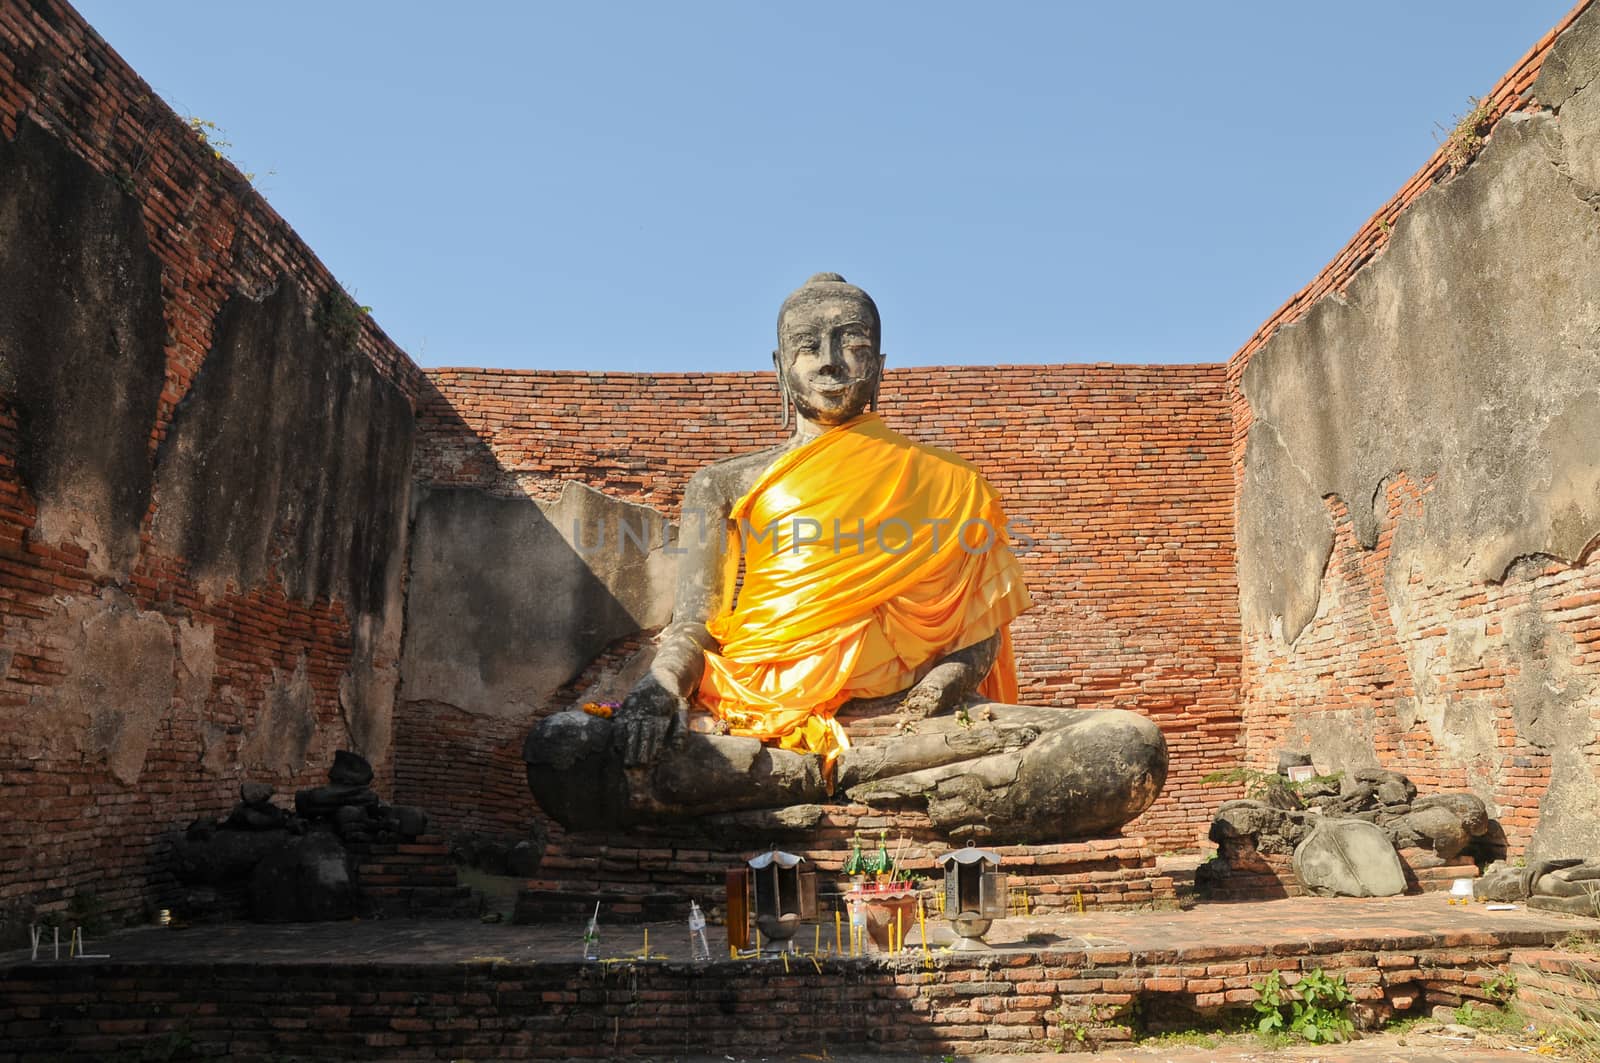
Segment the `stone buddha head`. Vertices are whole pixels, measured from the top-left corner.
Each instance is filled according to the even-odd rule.
[[[772,354],[784,405],[784,424],[788,425],[790,404],[807,421],[829,427],[848,422],[875,404],[884,361],[881,349],[881,327],[878,309],[869,294],[834,273],[818,273],[786,298],[779,312],[777,329],[778,347]]]

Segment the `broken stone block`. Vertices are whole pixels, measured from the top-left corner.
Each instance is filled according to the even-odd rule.
[[[335,754],[334,762],[328,773],[329,780],[334,786],[355,787],[366,787],[372,782],[374,775],[371,765],[364,757],[346,750],[338,750]]]
[[[271,785],[266,783],[248,781],[241,784],[240,793],[241,802],[248,806],[259,806],[268,804],[275,791]]]
[[[1396,851],[1383,831],[1376,825],[1357,820],[1340,820],[1320,823],[1294,851],[1293,865],[1297,878],[1308,891],[1327,896],[1379,897],[1400,895],[1406,888],[1405,874]]]
[[[397,833],[406,838],[416,838],[426,833],[428,822],[427,814],[421,809],[409,806],[394,806],[391,811],[395,818]]]
[[[331,819],[341,807],[354,806],[365,808],[375,807],[381,802],[377,794],[364,786],[352,785],[331,785],[312,789],[297,791],[295,801],[297,814],[307,819]]]
[[[268,853],[257,865],[250,878],[251,915],[256,921],[277,923],[318,921],[350,918],[358,913],[359,895],[347,852],[336,837],[327,832],[315,832],[285,842]]]
[[[1235,850],[1288,855],[1309,834],[1316,821],[1314,816],[1301,811],[1276,807],[1260,801],[1246,800],[1233,800],[1222,803],[1209,832],[1210,840],[1217,844],[1224,859],[1234,865],[1232,855]]]
[[[216,830],[206,834],[185,837],[176,841],[173,848],[174,874],[183,884],[221,886],[232,880],[243,879],[271,851],[285,843],[289,836],[288,831],[278,830],[251,831],[229,830]]]
[[[1371,785],[1377,802],[1384,805],[1407,805],[1415,798],[1417,791],[1415,786],[1404,774],[1382,769],[1362,769],[1355,772],[1355,779],[1358,784]]]
[[[287,826],[288,812],[270,804],[255,805],[241,804],[234,808],[222,825],[227,830],[259,831],[283,829]]]

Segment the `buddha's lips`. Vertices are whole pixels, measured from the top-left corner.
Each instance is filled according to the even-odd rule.
[[[832,395],[845,394],[857,386],[868,382],[870,378],[862,377],[854,377],[839,381],[830,379],[820,381],[814,380],[810,382],[811,389],[820,393]]]

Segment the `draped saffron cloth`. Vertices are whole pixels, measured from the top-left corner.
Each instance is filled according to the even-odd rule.
[[[723,609],[707,624],[721,651],[709,651],[696,701],[729,724],[731,733],[822,756],[827,777],[849,741],[833,713],[847,700],[892,694],[912,686],[945,655],[1000,634],[1000,653],[979,691],[993,701],[1016,702],[1017,686],[1008,623],[1032,604],[1009,546],[999,499],[974,465],[946,451],[914,442],[888,428],[875,413],[865,413],[779,458],[732,508],[729,548],[743,550],[742,585],[723,588]]]

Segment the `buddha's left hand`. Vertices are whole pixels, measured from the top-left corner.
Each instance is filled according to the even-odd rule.
[[[902,709],[915,716],[924,717],[949,712],[962,705],[977,688],[993,666],[999,646],[999,635],[994,635],[982,641],[956,651],[944,657],[908,693],[901,703]]]
[[[959,706],[965,699],[969,689],[959,676],[948,674],[940,676],[940,668],[937,668],[909,691],[901,703],[902,710],[916,717],[926,717],[946,713]]]
[[[663,751],[681,740],[686,729],[682,725],[686,707],[682,698],[653,675],[647,675],[629,693],[615,715],[614,737],[626,768],[652,765]]]

